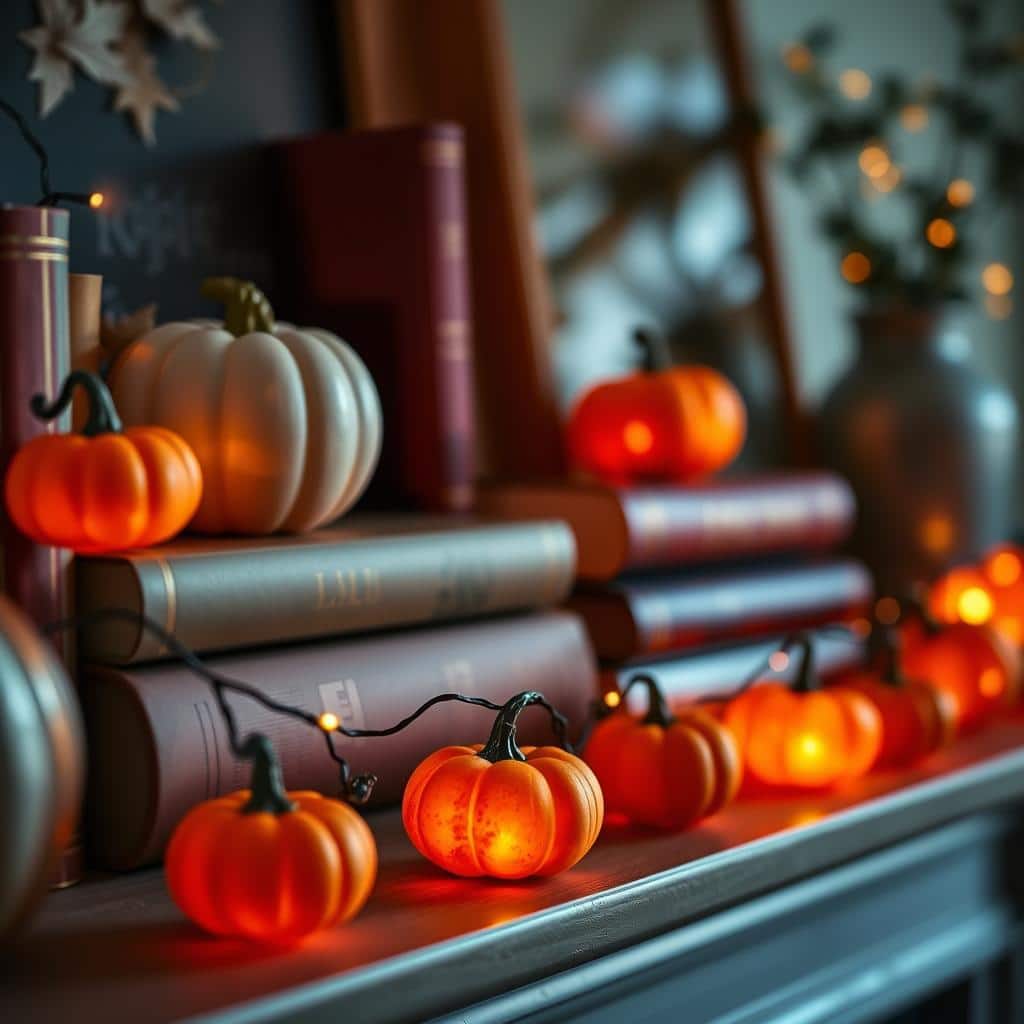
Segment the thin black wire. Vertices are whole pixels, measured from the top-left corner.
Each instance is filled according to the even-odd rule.
[[[51,634],[67,630],[80,630],[100,622],[117,619],[141,626],[150,632],[192,672],[210,684],[227,728],[231,748],[236,757],[245,758],[244,742],[240,736],[236,716],[227,699],[226,691],[248,697],[271,711],[303,721],[323,734],[329,755],[339,767],[343,793],[351,800],[361,803],[368,799],[377,780],[370,772],[353,776],[348,762],[335,747],[335,733],[350,738],[384,737],[398,733],[439,703],[455,701],[500,712],[504,706],[487,699],[451,692],[435,695],[393,726],[381,729],[348,728],[340,723],[332,730],[325,730],[320,723],[320,716],[300,708],[272,699],[251,685],[208,666],[194,651],[154,620],[142,613],[128,609],[110,608],[72,616],[44,625],[41,632]],[[548,710],[557,737],[562,746],[571,752],[573,748],[568,739],[568,719],[542,696],[536,703]]]
[[[40,166],[39,173],[42,196],[37,205],[46,207],[55,206],[62,200],[86,205],[90,204],[90,193],[52,191],[49,172],[49,156],[41,141],[33,132],[22,114],[7,101],[0,97],[0,110],[13,120],[27,144],[31,147],[38,157]]]
[[[40,162],[40,182],[43,198],[39,205],[44,205],[46,199],[51,196],[51,191],[49,175],[49,158],[45,148],[29,127],[24,118],[19,111],[4,99],[0,97],[0,108],[10,119],[14,121],[24,139],[35,152]]]

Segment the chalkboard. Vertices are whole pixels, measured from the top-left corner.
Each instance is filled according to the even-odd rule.
[[[197,294],[200,281],[211,274],[228,274],[253,279],[273,295],[274,186],[265,154],[266,142],[343,125],[337,31],[328,0],[228,0],[200,5],[223,45],[209,61],[189,45],[156,33],[150,40],[161,78],[170,86],[185,90],[206,78],[199,94],[183,97],[179,113],[157,113],[155,147],[146,147],[125,115],[112,111],[113,91],[76,72],[74,89],[46,119],[39,120],[37,85],[26,78],[34,56],[17,35],[40,22],[34,0],[4,0],[0,7],[0,95],[24,113],[50,153],[52,187],[68,191],[102,190],[109,199],[102,212],[72,207],[70,270],[104,275],[104,310],[116,316],[156,300],[161,320],[215,313]],[[35,203],[39,198],[38,163],[13,126],[0,119],[0,202]]]

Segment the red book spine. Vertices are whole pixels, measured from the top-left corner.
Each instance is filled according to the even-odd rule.
[[[64,210],[42,207],[0,206],[0,472],[4,477],[14,452],[39,434],[67,431],[70,427],[70,411],[56,421],[42,422],[29,411],[30,396],[40,392],[53,399],[69,369],[68,280],[69,213]],[[53,621],[70,615],[72,593],[70,551],[37,545],[20,533],[3,515],[3,588],[37,625]],[[81,856],[77,840],[66,850],[54,885],[69,884],[79,876]],[[67,636],[57,636],[52,641],[69,669],[73,668],[73,644]]]
[[[578,734],[597,689],[597,669],[580,622],[567,612],[551,612],[441,628],[410,631],[353,641],[289,647],[211,659],[209,664],[280,701],[318,713],[332,711],[348,727],[379,728],[393,725],[429,698],[446,690],[481,696],[500,704],[522,690],[539,689],[569,720],[573,736]],[[159,858],[177,822],[196,803],[249,786],[250,766],[235,758],[209,685],[179,665],[168,664],[122,670],[91,668],[85,672],[81,691],[90,740],[87,807],[91,853],[97,865],[128,870]],[[493,712],[461,703],[448,703],[431,709],[401,733],[386,738],[339,739],[337,746],[355,771],[377,774],[374,803],[399,801],[408,776],[425,756],[444,745],[483,743],[493,722]],[[339,794],[338,768],[324,751],[324,737],[304,723],[268,711],[245,697],[228,696],[242,734],[255,730],[268,735],[278,751],[287,787]],[[541,710],[532,709],[521,720],[518,739],[526,745],[553,742],[548,720]]]
[[[381,397],[386,427],[381,462],[370,491],[371,502],[396,506],[412,502],[422,508],[462,512],[471,508],[476,465],[472,335],[461,128],[455,125],[429,124],[348,134],[331,133],[281,144],[278,151],[284,218],[280,237],[282,296],[291,316],[336,331],[360,353],[374,377]]]
[[[463,177],[464,149],[460,131],[446,131],[422,142],[421,157],[426,168],[424,184],[427,191],[426,244],[428,248],[425,265],[437,268],[427,279],[428,311],[420,327],[425,336],[420,348],[431,355],[429,368],[435,377],[431,396],[426,399],[435,405],[429,417],[441,445],[433,451],[423,451],[408,469],[412,486],[419,493],[430,494],[447,510],[468,511],[474,502],[475,436],[473,381],[473,345],[468,272],[468,238]]]
[[[752,552],[760,554],[800,549],[827,549],[845,540],[853,526],[856,510],[853,492],[845,480],[832,474],[821,473],[737,481],[722,481],[706,487],[669,489],[661,488],[641,488],[621,493],[629,540],[628,569],[693,563],[740,556]]]

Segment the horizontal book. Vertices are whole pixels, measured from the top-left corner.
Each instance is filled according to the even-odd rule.
[[[210,659],[215,668],[253,685],[268,696],[318,714],[330,710],[348,727],[377,728],[393,725],[430,697],[450,690],[502,703],[521,690],[538,689],[568,717],[574,736],[582,727],[588,708],[598,693],[596,667],[579,619],[561,610],[484,622],[413,631],[346,642],[337,641]],[[249,786],[249,766],[233,756],[210,686],[180,665],[162,664],[137,668],[89,667],[83,674],[81,692],[90,738],[89,782],[86,809],[91,856],[95,865],[127,870],[159,859],[176,823],[196,803]],[[337,745],[355,772],[373,771],[379,778],[372,803],[398,802],[407,779],[421,759],[442,745],[484,743],[495,713],[476,706],[448,703],[431,709],[404,731],[388,738],[339,739]],[[280,755],[286,786],[336,795],[340,790],[337,767],[324,750],[324,736],[300,721],[268,712],[250,699],[230,696],[242,735],[254,730],[268,734]],[[529,708],[521,718],[520,739],[525,743],[552,742],[549,720],[543,709]]]
[[[568,604],[583,617],[598,657],[613,661],[706,645],[722,640],[756,636],[838,620],[863,612],[872,599],[872,581],[866,569],[854,560],[837,560],[803,565],[765,567],[675,579],[621,581],[577,593]]]
[[[78,610],[83,613],[114,607],[147,614],[196,651],[205,652],[364,632],[391,627],[456,620],[558,604],[567,594],[574,578],[575,548],[571,532],[560,522],[482,524],[447,520],[385,519],[297,536],[251,539],[183,539],[159,548],[77,560]],[[158,659],[166,655],[159,642],[140,627],[121,621],[97,624],[82,636],[83,655],[93,662],[125,664]]]
[[[780,634],[769,638],[714,647],[656,658],[643,658],[606,668],[599,674],[602,692],[621,689],[635,673],[643,672],[655,678],[671,706],[684,706],[702,698],[724,698],[733,693],[762,667],[758,677],[790,683],[795,675],[799,660],[791,658],[786,666],[775,670],[766,665],[768,657],[777,650],[784,637]],[[852,630],[837,624],[830,624],[828,629],[810,631],[814,646],[814,662],[820,676],[825,680],[863,664],[866,653],[866,641]],[[647,696],[636,691],[629,696],[630,704],[640,710],[646,706]]]
[[[521,520],[553,518],[566,519],[576,536],[579,577],[602,582],[633,570],[676,567],[786,552],[827,550],[846,539],[854,524],[855,503],[851,488],[840,476],[823,472],[716,481],[693,485],[617,489],[596,484],[513,485],[484,489],[478,500],[479,512]]]

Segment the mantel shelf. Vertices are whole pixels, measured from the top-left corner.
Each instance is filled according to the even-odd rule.
[[[417,1020],[456,1009],[578,965],[668,931],[685,923],[960,817],[1024,797],[1024,717],[963,740],[914,771],[873,777],[834,794],[745,798],[701,827],[675,836],[609,828],[579,867],[553,879],[506,884],[450,878],[421,859],[406,841],[397,812],[376,813],[370,819],[381,850],[381,874],[375,892],[362,914],[350,925],[316,936],[298,949],[282,950],[205,937],[183,919],[168,897],[159,870],[98,879],[50,896],[34,927],[5,958],[0,973],[0,1005],[7,1020],[58,1021],[166,1020],[199,1015],[222,1021],[306,1019],[318,1008],[344,1007],[345,1020]]]

